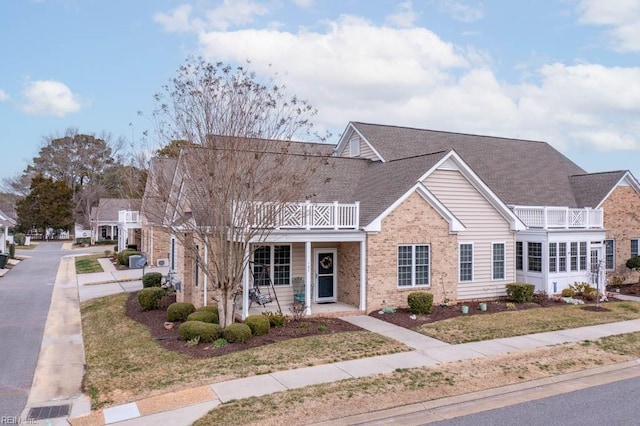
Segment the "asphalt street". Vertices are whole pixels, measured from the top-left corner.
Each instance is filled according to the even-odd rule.
[[[32,250],[17,251],[17,254],[31,257],[21,262],[0,279],[0,418],[18,417],[25,406],[28,398],[41,345],[53,288],[60,259],[64,255],[72,254],[68,251],[62,251],[62,242],[49,242],[40,244]]]

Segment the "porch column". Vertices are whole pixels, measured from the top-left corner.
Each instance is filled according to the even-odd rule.
[[[249,268],[249,246],[248,243],[245,249],[243,274],[242,279],[243,287],[242,298],[243,302],[242,307],[242,320],[246,319],[249,315],[249,278],[250,273]]]
[[[360,304],[359,309],[362,311],[366,311],[366,239],[360,242]]]
[[[311,241],[305,241],[305,297],[306,315],[311,315],[311,284],[312,280],[311,273],[311,261],[312,257],[311,250]]]
[[[114,230],[114,226],[112,225],[109,227],[111,228],[110,231],[110,235],[111,239],[114,239],[114,234],[115,236]]]

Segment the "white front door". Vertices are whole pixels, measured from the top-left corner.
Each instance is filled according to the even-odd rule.
[[[337,290],[337,249],[315,249],[315,270],[316,282],[315,303],[322,303],[336,302],[337,298],[336,294]]]
[[[604,250],[602,246],[592,246],[590,255],[591,283],[592,286],[597,288],[600,293],[605,294],[606,276],[606,268],[604,256]]]

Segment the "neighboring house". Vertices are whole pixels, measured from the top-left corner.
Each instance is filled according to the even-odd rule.
[[[1,210],[0,211],[0,253],[6,253],[8,249],[9,235],[9,228],[16,225],[16,221],[8,215]]]
[[[249,291],[254,285],[255,265],[267,264],[281,305],[287,306],[294,301],[294,287],[302,283],[307,315],[323,311],[327,303],[337,304],[338,309],[370,312],[385,306],[404,306],[409,291],[427,291],[434,294],[434,302],[486,299],[505,295],[505,284],[518,281],[535,284],[537,290],[552,294],[580,281],[604,285],[605,269],[629,277],[623,263],[639,250],[640,225],[634,212],[640,211],[640,185],[629,172],[587,173],[547,143],[350,122],[334,150],[313,175],[309,199],[289,204],[265,240],[255,241],[249,249],[253,263],[247,265],[243,276],[242,317],[249,315]],[[177,299],[200,305],[214,302],[207,294],[207,283],[189,251],[165,232],[170,265],[183,285]],[[157,166],[173,177],[172,190],[181,193],[181,161]],[[206,258],[198,240],[188,244]]]
[[[122,250],[129,245],[136,245],[139,249],[140,245],[140,212],[141,200],[137,199],[127,199],[101,198],[97,207],[91,208],[91,229],[93,242],[108,240],[118,241],[118,250]]]
[[[164,214],[166,208],[167,196],[165,189],[170,187],[176,167],[177,159],[173,158],[152,158],[150,165],[141,206],[141,250],[147,257],[148,265],[168,266],[170,257],[170,233],[163,224]]]

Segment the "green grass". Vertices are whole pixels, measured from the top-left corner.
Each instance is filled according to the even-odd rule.
[[[601,304],[603,308],[610,310],[610,312],[596,312],[583,310],[581,306],[570,305],[547,308],[539,308],[517,311],[502,312],[489,315],[476,315],[465,317],[458,317],[430,324],[426,324],[416,329],[418,332],[448,343],[455,344],[517,336],[615,322],[640,318],[640,302],[612,302]]]
[[[104,271],[97,259],[100,258],[105,258],[104,254],[95,254],[91,255],[81,256],[75,258],[75,265],[77,274],[91,273],[102,272]]]

